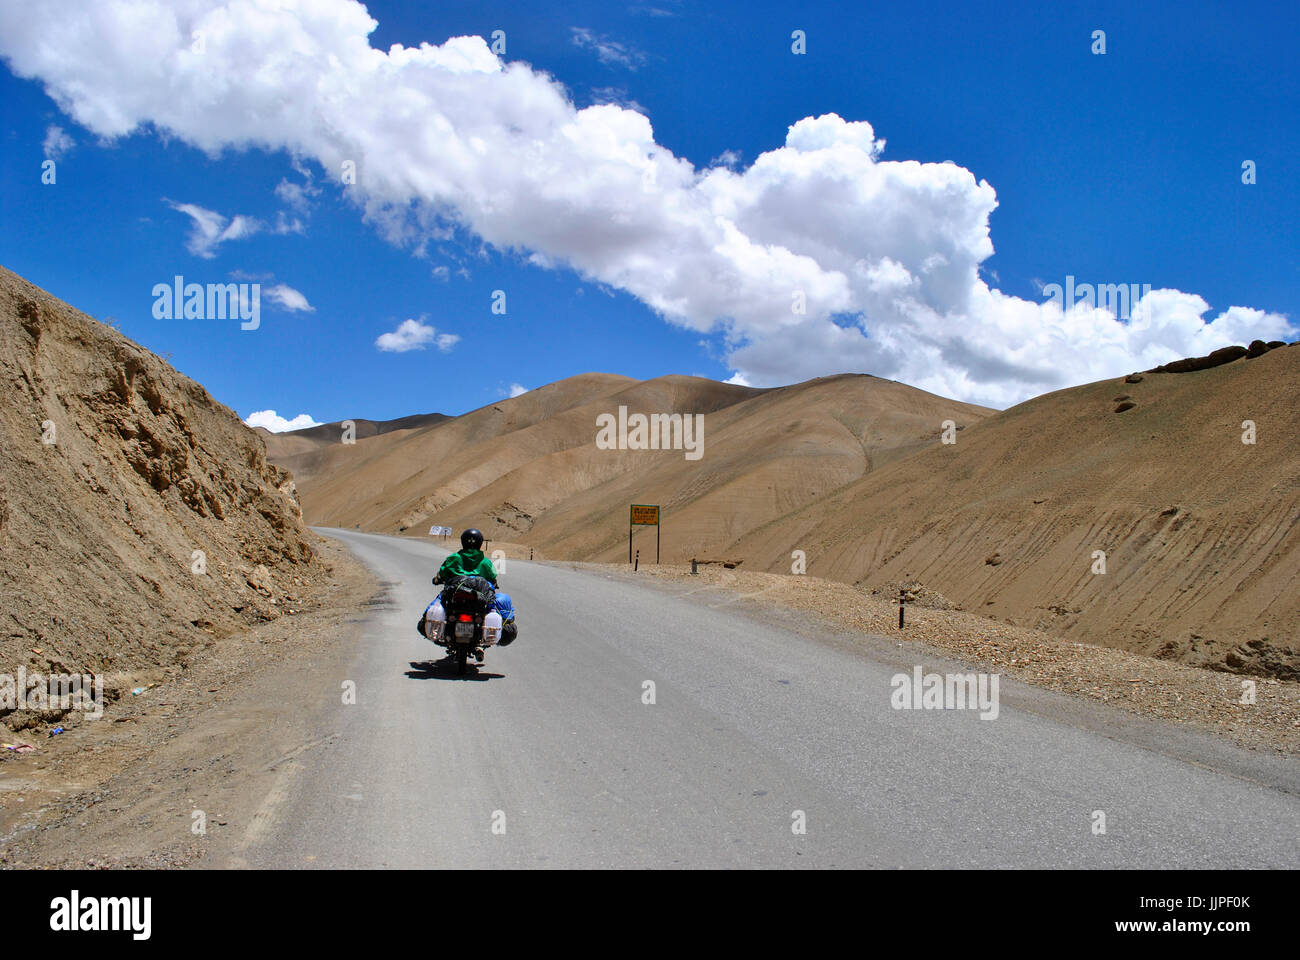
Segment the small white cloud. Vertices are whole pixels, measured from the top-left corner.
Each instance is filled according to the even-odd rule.
[[[217,247],[222,243],[251,236],[263,229],[264,225],[255,218],[239,214],[229,218],[221,214],[194,204],[172,202],[164,198],[165,202],[174,209],[189,216],[192,221],[191,231],[186,241],[187,249],[193,254],[205,259],[213,259]]]
[[[45,157],[51,160],[60,160],[75,144],[72,138],[60,127],[52,124],[48,129],[42,145]]]
[[[303,185],[291,182],[283,178],[277,185],[274,191],[276,197],[288,206],[297,210],[305,210],[308,205],[308,198],[304,189]]]
[[[406,352],[417,349],[422,349],[431,342],[441,352],[448,352],[460,339],[459,335],[445,333],[439,334],[434,326],[424,323],[423,319],[407,319],[400,324],[395,331],[383,334],[376,339],[375,344],[379,350],[389,352]]]
[[[675,17],[679,15],[679,12],[668,8],[675,4],[680,4],[681,0],[668,0],[663,6],[652,6],[635,4],[629,8],[629,12],[635,14],[642,14],[653,17]]]
[[[396,352],[405,352],[416,349],[421,349],[435,338],[436,332],[435,328],[413,319],[406,319],[395,331],[382,334],[376,339],[375,344],[381,351]]]
[[[264,410],[252,413],[244,420],[245,424],[251,428],[261,427],[273,433],[278,433],[309,428],[320,425],[310,415],[303,413],[291,419],[287,419],[278,415],[275,410]]]
[[[720,166],[735,169],[742,163],[742,156],[738,151],[729,149],[724,151],[710,162],[709,167],[715,167]]]
[[[274,193],[283,203],[297,213],[304,216],[309,213],[313,199],[321,192],[319,187],[314,186],[312,173],[302,164],[295,162],[294,169],[305,178],[303,183],[296,183],[284,178],[277,184]]]
[[[306,231],[305,222],[298,217],[290,217],[283,211],[278,211],[273,231],[277,235],[295,234],[304,235]]]
[[[450,268],[444,265],[440,265],[432,269],[431,273],[434,279],[440,282],[448,282],[450,275]]]
[[[264,295],[272,302],[291,312],[314,312],[315,308],[311,305],[302,293],[286,284],[281,283],[263,290]]]
[[[321,193],[321,189],[314,185],[314,175],[301,161],[295,158],[292,162],[293,169],[304,179],[301,183],[282,178],[274,189],[275,196],[289,209],[277,211],[273,232],[280,235],[289,234],[306,234],[306,220],[310,218],[314,199]]]
[[[723,382],[730,384],[743,386],[747,387],[752,386],[742,373],[737,372]]]
[[[586,27],[571,27],[571,41],[577,47],[594,51],[602,64],[622,66],[634,71],[645,61],[645,56],[638,50],[628,45],[598,34]]]
[[[512,398],[517,397],[529,392],[530,389],[518,383],[512,383],[509,389],[509,396]]]

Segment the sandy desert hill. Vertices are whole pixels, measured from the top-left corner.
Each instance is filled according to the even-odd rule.
[[[863,375],[841,375],[759,392],[705,417],[705,455],[697,462],[686,461],[680,453],[595,451],[589,442],[566,459],[586,464],[594,456],[614,461],[619,471],[602,484],[553,505],[515,538],[541,545],[551,555],[609,561],[627,558],[627,503],[658,503],[663,509],[662,559],[742,559],[730,547],[755,527],[820,498],[867,473],[936,439],[945,420],[952,419],[961,430],[994,412],[986,408],[955,402],[894,382]],[[503,479],[502,486],[520,495],[556,467],[539,463],[542,469]],[[450,512],[456,521],[470,518],[495,497],[491,488]],[[639,531],[636,545],[648,557],[653,534]]]
[[[200,385],[113,330],[0,267],[0,365],[3,369],[0,439],[6,454],[0,466],[0,601],[6,625],[0,636],[0,671],[11,672],[19,666],[46,673],[118,671],[175,664],[213,638],[282,614],[285,598],[321,576],[289,475],[267,462],[262,440]]]
[[[395,532],[425,532],[430,525],[481,526],[490,539],[528,542],[552,556],[612,560],[626,555],[628,505],[632,502],[659,503],[664,509],[663,559],[712,555],[753,528],[861,477],[866,472],[936,440],[944,419],[954,419],[962,429],[993,411],[940,398],[894,382],[852,374],[766,391],[693,377],[671,376],[647,381],[585,373],[426,428],[391,432],[349,445],[338,443],[314,452],[316,479],[302,485],[304,510],[309,522]],[[621,406],[629,412],[703,414],[705,456],[689,461],[684,450],[607,450],[596,448],[597,416],[616,413]],[[279,464],[297,471],[299,458],[289,457]]]
[[[829,377],[779,389],[759,390],[681,376],[643,382],[589,373],[435,424],[313,449],[313,477],[300,492],[310,522],[420,535],[432,524],[482,527],[491,540],[525,543],[549,558],[625,561],[629,502],[659,503],[664,507],[663,560],[721,559],[768,572],[790,573],[793,550],[805,552],[809,573],[883,592],[907,584],[917,595],[1011,623],[1038,627],[1075,639],[1222,669],[1284,677],[1300,676],[1300,437],[1293,427],[1300,402],[1300,348],[1284,347],[1210,368],[1187,360],[1130,384],[1121,378],[1050,393],[998,414],[868,376]],[[622,405],[636,412],[705,412],[706,456],[692,463],[678,451],[598,451],[595,418]],[[960,427],[954,444],[941,443],[941,423],[950,418]],[[636,546],[652,556],[655,535],[638,531]],[[1241,443],[1246,420],[1256,424],[1256,443]],[[1105,552],[1105,574],[1094,574],[1095,551]]]
[[[261,427],[254,428],[266,446],[268,459],[276,463],[293,462],[294,478],[307,478],[313,475],[321,458],[310,455],[338,442],[345,434],[343,420],[289,432],[274,433]],[[359,418],[351,421],[351,435],[356,439],[363,439],[390,432],[437,424],[451,418],[443,414],[431,413],[403,417],[384,421],[378,421]]]
[[[787,570],[792,549],[806,550],[810,573],[881,590],[916,581],[970,611],[1082,640],[1201,665],[1296,679],[1300,673],[1300,345],[1220,366],[1186,373],[1146,373],[1139,384],[1119,378],[1043,395],[971,426],[951,445],[938,444],[863,477],[828,496],[755,530],[729,548],[758,570]],[[1105,552],[1105,574],[1093,574],[1094,551]],[[1255,423],[1255,444],[1242,443],[1245,420]],[[1116,413],[1126,395],[1135,406]]]

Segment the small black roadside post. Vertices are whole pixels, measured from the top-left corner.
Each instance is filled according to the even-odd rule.
[[[530,547],[530,561],[533,560],[533,548]]]
[[[694,558],[692,558],[691,563],[691,575],[698,575],[697,564],[697,560]]]
[[[639,549],[635,551],[634,566],[634,572],[638,570],[639,564]]]
[[[900,587],[899,602],[899,625],[900,631],[904,626],[905,596],[904,589]]]

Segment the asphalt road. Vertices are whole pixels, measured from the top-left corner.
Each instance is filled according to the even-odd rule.
[[[344,531],[323,531],[344,541],[387,585],[383,600],[369,607],[362,644],[342,677],[307,677],[287,695],[335,698],[316,741],[296,756],[246,838],[241,860],[254,867],[1095,867],[1099,868],[1294,867],[1300,862],[1300,792],[1295,764],[1195,740],[1166,728],[1075,717],[1066,699],[1004,682],[998,719],[985,721],[974,711],[893,709],[890,680],[901,668],[882,653],[884,641],[830,642],[789,619],[747,615],[744,603],[710,601],[597,573],[511,560],[501,581],[517,603],[521,636],[510,648],[489,650],[483,668],[469,679],[421,665],[442,655],[414,630],[442,552],[430,543]],[[356,704],[342,703],[343,682],[355,682]],[[646,680],[654,682],[654,704],[643,703]],[[1096,810],[1105,814],[1106,833],[1095,834]]]

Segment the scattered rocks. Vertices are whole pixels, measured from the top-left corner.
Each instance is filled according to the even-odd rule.
[[[1192,372],[1207,369],[1229,363],[1241,358],[1254,359],[1272,350],[1287,345],[1282,341],[1272,341],[1266,342],[1256,339],[1247,346],[1230,346],[1216,350],[1204,357],[1183,359],[1162,365],[1147,372],[1178,373]],[[1125,382],[1139,382],[1141,378],[1138,374],[1130,374]],[[1139,380],[1131,380],[1133,376],[1138,376]]]
[[[1140,373],[1135,372],[1125,376],[1125,382],[1132,384],[1143,382],[1144,376]]]
[[[265,596],[270,597],[272,593],[272,585],[269,571],[265,565],[259,564],[246,576],[246,583]]]
[[[1235,345],[1216,350],[1204,357],[1183,359],[1159,366],[1147,372],[1174,373],[1194,372],[1215,367],[1226,364],[1247,356],[1248,350],[1246,346]]]
[[[1138,405],[1135,401],[1130,398],[1118,402],[1114,410],[1115,413],[1121,413],[1134,408]]]

